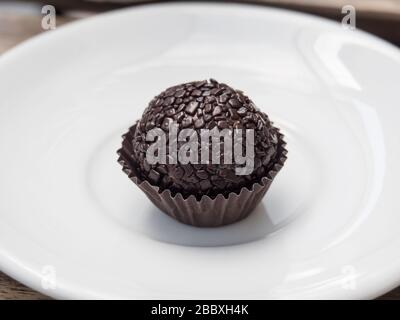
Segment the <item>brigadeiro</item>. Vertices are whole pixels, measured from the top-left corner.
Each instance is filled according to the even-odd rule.
[[[285,162],[287,153],[283,136],[264,113],[260,111],[250,99],[240,91],[212,79],[186,83],[170,87],[151,100],[140,120],[135,123],[123,137],[122,148],[118,150],[119,162],[128,176],[148,197],[158,208],[178,221],[198,227],[215,227],[230,224],[246,218],[259,203],[267,191],[272,181]],[[220,134],[214,139],[214,133]]]

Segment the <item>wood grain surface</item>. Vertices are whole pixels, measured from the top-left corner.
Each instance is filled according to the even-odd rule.
[[[355,5],[357,9],[357,14],[361,13],[361,16],[367,17],[371,17],[364,26],[366,30],[382,36],[396,44],[400,44],[400,0],[294,0],[258,0],[250,2],[257,2],[266,3],[277,6],[283,6],[322,15],[328,17],[333,14],[338,15],[338,7],[349,3]],[[12,14],[0,11],[0,54],[11,48],[21,42],[43,31],[41,27],[41,16],[33,14]],[[28,299],[41,300],[49,298],[21,284],[0,272],[0,300],[5,299]],[[398,288],[386,294],[378,299],[400,300],[400,286]],[[73,3],[78,3],[79,1],[61,1],[48,1],[45,3],[59,3],[64,10],[70,8],[74,9]],[[58,17],[57,22],[58,26],[75,19],[74,18]],[[134,0],[131,2],[138,3],[143,1]],[[101,1],[107,4],[113,1]],[[392,31],[392,25],[396,27]],[[66,8],[62,7],[63,2]]]

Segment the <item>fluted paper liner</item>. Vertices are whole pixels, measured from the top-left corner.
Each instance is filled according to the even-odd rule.
[[[247,217],[260,202],[263,197],[266,193],[276,175],[283,166],[287,158],[286,144],[283,139],[284,135],[278,132],[278,153],[275,160],[276,162],[268,173],[259,182],[255,182],[250,188],[244,187],[238,193],[232,192],[225,196],[219,193],[214,199],[205,194],[198,200],[193,194],[186,198],[180,193],[173,195],[169,189],[162,190],[157,186],[151,184],[147,180],[143,180],[138,177],[135,167],[131,162],[129,156],[131,149],[132,137],[130,133],[135,131],[135,124],[126,135],[123,136],[123,147],[117,151],[119,157],[118,161],[122,166],[124,171],[128,176],[147,196],[160,210],[180,222],[198,227],[216,227],[231,224]]]

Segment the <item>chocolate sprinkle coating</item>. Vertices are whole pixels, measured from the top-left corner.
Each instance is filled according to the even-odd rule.
[[[174,194],[180,193],[185,197],[192,195],[199,199],[205,194],[213,198],[219,194],[226,196],[231,192],[239,193],[243,187],[250,187],[267,175],[276,162],[279,148],[278,129],[274,127],[266,114],[260,111],[249,98],[240,91],[236,90],[211,78],[210,80],[190,82],[168,88],[153,99],[145,110],[134,132],[130,132],[131,145],[123,148],[125,155],[136,169],[138,176],[163,190],[168,189]],[[232,164],[223,164],[223,141],[221,145],[221,164],[158,164],[150,165],[146,160],[146,150],[154,142],[146,142],[146,135],[149,130],[158,127],[165,131],[168,137],[168,127],[171,122],[179,123],[179,130],[186,128],[194,128],[200,136],[199,129],[211,129],[216,126],[220,129],[255,129],[254,144],[254,169],[250,175],[236,175],[235,168],[244,166],[235,164],[234,158]],[[243,138],[243,151],[246,145]],[[178,149],[182,143],[178,141]],[[201,151],[199,145],[199,161]]]

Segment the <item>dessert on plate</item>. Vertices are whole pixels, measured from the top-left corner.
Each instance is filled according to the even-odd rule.
[[[264,113],[260,111],[244,93],[216,80],[211,79],[186,83],[170,87],[151,100],[140,119],[129,130],[123,137],[122,148],[118,150],[119,161],[124,171],[158,208],[178,221],[198,227],[215,227],[230,224],[247,217],[263,198],[274,178],[285,162],[287,153],[283,136]]]

